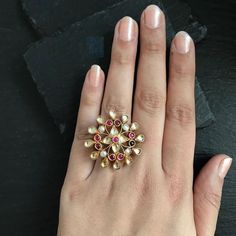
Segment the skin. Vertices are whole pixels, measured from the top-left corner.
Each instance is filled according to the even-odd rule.
[[[166,76],[166,46],[165,19],[164,15],[157,6],[151,5],[142,13],[140,21],[140,29],[136,22],[128,17],[123,18],[116,24],[112,50],[110,68],[106,79],[103,71],[97,66],[92,66],[86,76],[82,93],[78,119],[67,172],[61,194],[58,236],[90,235],[115,236],[143,235],[176,236],[214,236],[220,204],[224,178],[230,166],[232,159],[222,154],[214,156],[204,167],[193,184],[193,163],[196,125],[195,120],[194,94],[195,64],[195,52],[193,40],[184,32],[178,33],[173,40],[170,53],[168,86]],[[100,113],[106,117],[111,109],[119,114],[128,114],[133,121],[137,121],[140,125],[140,132],[145,134],[145,142],[142,147],[143,151],[141,157],[136,159],[130,167],[124,167],[117,171],[108,168],[102,169],[100,165],[100,160],[94,161],[89,158],[91,150],[84,148],[84,141],[92,136],[87,134],[87,126],[96,125],[96,118]],[[137,73],[137,82],[134,90],[133,88],[138,36],[140,41],[140,52]],[[154,10],[158,11],[159,16],[156,29],[145,22],[153,16]],[[128,28],[133,29],[127,33]]]

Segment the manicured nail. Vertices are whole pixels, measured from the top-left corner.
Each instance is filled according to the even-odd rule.
[[[228,157],[223,160],[221,162],[219,166],[218,173],[221,178],[225,178],[225,177],[227,174],[232,163],[232,158]]]
[[[100,77],[101,69],[99,65],[92,65],[89,72],[89,79],[90,85],[94,87],[98,87],[98,86],[100,82]]]
[[[191,38],[186,32],[182,31],[181,31],[177,33],[174,39],[174,48],[178,53],[185,54],[189,52],[190,48]]]
[[[144,22],[145,24],[148,28],[153,29],[158,28],[160,24],[160,21],[161,11],[159,7],[155,5],[151,5],[147,7],[144,12]]]
[[[119,39],[121,39],[123,41],[127,41],[127,42],[132,40],[132,38],[133,40],[135,36],[134,29],[134,20],[130,17],[124,17],[119,23],[119,30],[118,28],[119,34]]]

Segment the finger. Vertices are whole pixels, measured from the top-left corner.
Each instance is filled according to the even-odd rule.
[[[167,100],[166,115],[163,144],[163,169],[166,174],[170,176],[184,176],[188,175],[187,178],[192,185],[191,179],[192,171],[195,141],[195,131],[196,127],[195,122],[195,100],[194,96],[195,74],[195,56],[194,43],[188,34],[184,32],[179,32],[175,37],[171,45],[170,66],[170,74],[169,78]]]
[[[116,24],[115,31],[112,48],[111,59],[110,65],[107,78],[104,96],[102,104],[102,116],[106,116],[111,110],[116,112],[118,117],[123,114],[131,116],[132,103],[133,83],[134,77],[135,63],[137,47],[138,37],[138,26],[136,22],[130,17],[124,17]],[[94,173],[95,173],[97,169],[101,173],[101,165],[100,161],[96,162]],[[111,173],[106,171],[102,173]]]
[[[194,189],[194,210],[195,222],[197,231],[197,235],[202,236],[210,236],[215,235],[216,226],[220,205],[224,180],[225,177],[232,163],[232,159],[225,155],[217,155],[210,160],[203,168],[197,178],[195,182]]]
[[[137,81],[134,104],[133,120],[139,122],[146,139],[145,145],[146,149],[150,151],[150,147],[155,148],[157,155],[159,150],[159,158],[155,157],[155,161],[161,162],[161,146],[164,126],[165,114],[166,90],[166,43],[165,20],[163,12],[155,5],[149,5],[144,11],[141,16],[140,51],[140,56],[138,68]]]
[[[115,28],[115,33],[113,41],[110,65],[107,78],[106,85],[102,107],[102,115],[107,115],[110,110],[116,111],[117,115],[124,114],[131,115],[132,102],[133,82],[134,76],[136,53],[137,49],[138,35],[138,25],[132,18],[128,17],[123,17],[117,24]]]
[[[104,84],[104,73],[99,66],[93,65],[88,72],[83,86],[80,103],[80,107],[79,109],[76,128],[70,156],[69,164],[67,173],[66,180],[71,182],[81,180],[85,180],[90,174],[92,170],[94,165],[94,161],[89,158],[91,150],[89,150],[84,147],[84,143],[86,139],[90,138],[88,135],[88,126],[96,126],[96,119],[100,112],[100,108],[102,99]]]

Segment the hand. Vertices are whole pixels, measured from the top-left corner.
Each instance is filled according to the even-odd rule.
[[[88,236],[96,235],[107,236],[115,235],[130,236],[138,235],[179,236],[213,236],[215,231],[224,178],[230,166],[232,159],[224,155],[218,155],[212,158],[201,171],[193,187],[193,163],[195,140],[195,102],[194,97],[195,63],[195,54],[194,43],[188,34],[180,31],[175,37],[171,45],[168,89],[166,79],[166,47],[165,18],[163,13],[155,4],[145,8],[140,21],[140,56],[137,74],[137,83],[133,91],[133,86],[139,27],[136,22],[129,17],[125,17],[116,24],[112,50],[111,61],[104,92],[105,75],[98,65],[94,65],[87,73],[82,93],[78,118],[67,174],[61,193],[60,214],[58,235],[63,236],[83,235]],[[130,167],[126,166],[117,171],[110,168],[101,169],[100,160],[94,161],[89,158],[90,150],[84,148],[84,140],[90,137],[87,133],[87,126],[96,125],[96,119],[101,110],[101,115],[106,116],[110,110],[114,110],[119,114],[128,114],[133,121],[137,121],[140,125],[141,132],[145,134],[146,140],[142,146],[143,151],[142,156],[136,159]],[[134,102],[131,101],[134,90]]]

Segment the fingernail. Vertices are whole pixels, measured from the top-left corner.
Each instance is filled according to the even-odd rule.
[[[92,65],[89,72],[89,81],[90,85],[94,87],[98,87],[100,80],[100,75],[101,69],[99,65]]]
[[[158,28],[160,24],[160,21],[161,11],[159,7],[155,5],[151,5],[147,7],[144,12],[144,22],[145,24],[148,28],[153,29]]]
[[[186,32],[182,31],[181,31],[177,33],[174,39],[174,48],[178,53],[185,54],[189,52],[190,48],[191,38]]]
[[[119,39],[121,39],[123,41],[128,41],[126,42],[133,40],[135,36],[134,31],[134,22],[132,18],[130,17],[125,17],[122,19],[121,20],[119,24],[119,30],[118,28],[119,34]]]
[[[232,158],[228,157],[223,160],[221,162],[219,166],[218,173],[221,178],[225,178],[225,177],[227,174],[232,163]]]

